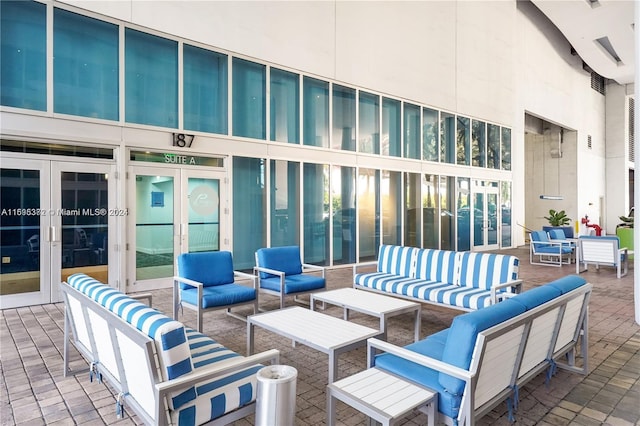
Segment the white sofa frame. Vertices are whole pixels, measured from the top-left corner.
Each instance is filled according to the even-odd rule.
[[[90,364],[90,371],[107,381],[117,393],[117,400],[130,409],[147,425],[170,425],[170,417],[166,398],[172,392],[261,363],[277,364],[279,360],[279,352],[273,349],[247,357],[236,357],[200,368],[188,375],[171,380],[162,381],[158,359],[154,340],[64,281],[60,286],[65,302],[63,359],[64,365],[64,376],[80,373],[69,369],[69,342],[71,341],[80,353]],[[210,425],[221,425],[231,423],[255,412],[255,401],[212,421]]]
[[[587,238],[578,238],[576,261],[576,274],[588,270],[588,264],[594,264],[598,270],[601,265],[616,267],[617,279],[628,274],[628,261],[629,251],[626,247],[620,248],[618,239],[614,237],[612,238],[606,238],[589,237]]]
[[[368,364],[371,369],[374,365],[374,357],[380,351],[390,353],[465,381],[465,388],[457,420],[447,417],[438,412],[436,421],[450,425],[474,425],[477,420],[503,401],[517,394],[516,389],[529,381],[548,367],[552,373],[556,366],[586,375],[588,371],[588,306],[592,285],[588,283],[511,319],[479,333],[475,345],[470,368],[466,370],[377,339],[368,339]],[[576,366],[575,349],[581,346],[582,366]],[[567,362],[558,362],[565,357]]]

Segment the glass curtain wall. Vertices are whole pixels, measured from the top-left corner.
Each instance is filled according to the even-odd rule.
[[[382,155],[388,156],[401,157],[401,137],[402,135],[401,130],[402,128],[401,105],[400,101],[393,99],[383,98],[382,107],[382,130],[381,151]]]
[[[359,92],[359,134],[358,132],[359,145],[358,150],[363,153],[380,154],[380,115],[379,96],[364,92]]]
[[[511,182],[501,182],[501,195],[501,225],[502,223],[501,232],[501,247],[503,248],[512,246],[512,227],[511,212],[512,208],[511,195]]]
[[[299,234],[300,200],[301,195],[300,186],[300,164],[296,162],[291,162],[283,160],[270,160],[270,176],[271,232],[271,247],[285,246],[290,245],[300,245],[300,240]]]
[[[237,58],[233,58],[233,86],[232,90],[233,104],[232,110],[233,114],[232,118],[233,124],[233,135],[236,136],[260,139],[266,139],[266,68],[264,65]]]
[[[381,185],[382,217],[383,235],[383,244],[402,245],[402,232],[403,204],[402,199],[403,189],[401,172],[384,170],[380,173],[382,174]]]
[[[409,103],[404,103],[404,147],[403,158],[420,159],[420,107]]]
[[[41,3],[17,1],[0,1],[0,44],[1,48],[0,97],[2,105],[27,109],[45,111],[47,107],[47,99],[46,76],[47,72],[46,57],[46,5]]]
[[[303,216],[304,262],[319,265],[329,265],[329,239],[330,234],[329,223],[329,200],[330,196],[329,191],[329,165],[313,164],[305,163],[303,166],[303,189],[304,193],[303,202]]]
[[[333,84],[333,117],[332,148],[340,150],[355,151],[356,125],[356,93],[355,89]]]
[[[422,220],[421,207],[422,201],[420,196],[421,186],[421,175],[417,173],[404,173],[404,194],[405,216],[405,225],[404,246],[421,247],[421,229]]]
[[[184,129],[227,135],[228,131],[228,59],[226,55],[221,54],[197,47],[184,44],[183,49],[183,89]]]
[[[358,214],[359,246],[359,254],[358,261],[362,262],[376,259],[379,245],[380,245],[380,170],[360,168],[358,174],[357,188],[358,192],[357,207]]]
[[[502,141],[501,146],[501,156],[502,170],[511,170],[511,129],[502,127],[501,132],[501,137]]]
[[[54,112],[110,120],[118,120],[119,116],[118,87],[119,69],[118,65],[119,59],[118,55],[119,41],[118,26],[56,8],[54,12],[54,55],[55,59],[54,76]]]
[[[500,154],[500,127],[496,125],[492,124],[487,124],[487,167],[494,169],[501,169]]]
[[[486,167],[486,137],[485,122],[476,120],[472,120],[472,166],[479,167]]]
[[[300,122],[299,112],[300,101],[299,90],[300,82],[300,78],[298,74],[292,73],[274,68],[270,68],[270,140],[275,141],[299,144]]]
[[[328,148],[329,146],[329,83],[327,82],[308,77],[304,77],[303,84],[303,141],[304,145],[314,146]]]
[[[266,175],[264,159],[253,158],[233,157],[233,185],[233,238],[234,268],[239,269],[252,269],[255,265],[254,253],[258,248],[265,247],[267,243],[266,232],[266,196],[265,179]]]
[[[470,119],[466,117],[457,116],[456,140],[457,150],[456,152],[457,158],[456,164],[461,165],[465,165],[467,166],[471,164],[471,138]]]
[[[127,28],[125,32],[125,116],[127,122],[173,128],[178,128],[178,42]]]
[[[436,162],[439,160],[438,153],[439,138],[438,117],[438,111],[428,108],[423,108],[422,111],[423,125],[422,123],[423,131],[423,160]]]
[[[356,259],[356,182],[355,168],[351,167],[337,166],[333,166],[331,174],[331,187],[333,238],[333,264],[345,264],[354,263]]]
[[[445,163],[456,164],[456,145],[455,122],[455,116],[449,113],[441,112],[440,115],[440,135],[441,133],[440,147],[441,151],[440,156],[440,161]]]
[[[458,178],[457,180],[457,199],[456,203],[457,223],[457,251],[469,251],[471,247],[470,235],[471,215],[471,203],[470,178]]]
[[[456,189],[455,188],[455,178],[447,176],[440,176],[439,181],[440,216],[440,249],[447,250],[456,250],[454,211]]]
[[[422,204],[423,224],[422,233],[423,231],[422,247],[427,248],[433,248],[437,249],[439,245],[439,228],[438,189],[438,176],[431,174],[425,174],[422,184]]]

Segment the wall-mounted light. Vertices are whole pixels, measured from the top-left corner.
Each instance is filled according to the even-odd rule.
[[[557,195],[540,195],[540,199],[547,200],[563,200],[564,198],[563,196]]]

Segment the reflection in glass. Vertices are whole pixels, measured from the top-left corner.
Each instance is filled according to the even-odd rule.
[[[471,151],[470,142],[471,138],[470,119],[466,117],[457,116],[456,142],[457,148],[456,152],[457,158],[456,164],[460,165],[470,165],[471,159]]]
[[[400,157],[401,155],[401,106],[400,101],[383,97],[382,122],[382,130],[381,151],[382,155]]]
[[[421,239],[421,201],[420,192],[421,188],[420,181],[421,175],[417,173],[404,173],[405,184],[404,188],[405,206],[405,225],[404,246],[420,247]]]
[[[257,158],[233,157],[233,216],[232,220],[233,228],[233,238],[234,268],[242,270],[251,269],[255,264],[255,251],[262,247],[266,247],[267,241],[267,234],[266,215],[268,206],[266,201],[267,193],[265,185],[266,173],[266,160]]]
[[[401,224],[403,211],[402,196],[403,191],[402,180],[402,173],[400,172],[383,170],[381,184],[382,210],[383,244],[402,245],[402,239]]]
[[[455,201],[455,178],[447,176],[440,176],[439,196],[440,200],[440,249],[447,250],[455,250],[454,210],[453,209]]]
[[[422,201],[423,227],[423,248],[438,248],[438,226],[439,222],[438,217],[438,176],[431,174],[425,174],[422,184]]]
[[[474,193],[473,197],[474,199],[474,211],[472,212],[473,222],[474,227],[473,230],[473,234],[474,246],[482,246],[485,244],[484,225],[485,206],[484,199],[484,193]]]
[[[498,244],[498,194],[494,193],[487,193],[486,197],[487,201],[486,212],[487,222],[486,226],[488,226],[487,231],[487,245],[494,245]]]
[[[457,214],[457,251],[466,251],[470,250],[470,217],[471,213],[470,208],[470,182],[468,178],[457,178],[457,206],[456,210]]]
[[[5,214],[0,215],[0,257],[2,261],[0,265],[0,295],[36,292],[40,290],[40,215],[17,214],[24,209],[32,209],[35,213],[40,207],[40,172],[36,170],[4,169],[0,170],[0,203]]]
[[[491,124],[487,124],[487,168],[500,169],[501,164],[500,161],[500,127],[496,125]]]
[[[174,224],[174,178],[169,176],[154,176],[136,175],[136,280],[140,280],[170,277],[174,275],[174,240],[173,236]]]
[[[359,145],[358,149],[360,152],[376,154],[380,152],[379,144],[380,126],[379,102],[380,96],[364,92],[359,92]]]
[[[333,264],[343,264],[354,263],[356,260],[356,210],[355,206],[356,198],[355,175],[355,168],[349,167],[333,166],[331,176],[331,190],[333,237]]]
[[[440,150],[441,148],[440,161],[452,164],[455,164],[456,160],[455,156],[456,152],[455,118],[453,114],[441,112],[441,119],[440,123],[441,133]]]
[[[303,204],[304,256],[304,262],[319,265],[328,265],[329,253],[329,247],[328,238],[331,234],[329,232],[329,220],[330,216],[329,207],[329,166],[327,165],[305,163],[303,170],[303,189],[304,193]]]
[[[333,121],[332,144],[332,148],[342,150],[355,151],[356,108],[355,93],[355,89],[350,88],[337,85],[333,85]]]
[[[421,143],[420,138],[420,107],[409,103],[404,103],[404,114],[403,118],[404,122],[404,150],[403,157],[405,158],[420,159],[420,147]]]
[[[423,160],[437,162],[439,158],[438,146],[439,144],[438,111],[428,108],[422,108],[423,124],[422,123],[423,130]]]
[[[485,167],[486,163],[486,145],[485,122],[474,120],[472,120],[472,166],[479,167]]]
[[[501,231],[501,248],[507,248],[512,246],[512,235],[511,202],[511,182],[501,182]]]
[[[502,170],[511,170],[511,129],[502,127],[501,132],[502,139],[501,148]]]
[[[378,248],[380,244],[380,171],[378,170],[360,168],[358,178],[358,217],[359,223],[358,227],[359,231],[359,262],[374,260],[377,256]]]
[[[215,179],[193,178],[188,178],[188,252],[219,251],[220,214],[219,180]]]
[[[275,247],[300,244],[299,233],[300,183],[300,164],[296,162],[290,162],[282,160],[270,160],[271,204],[271,247]]]
[[[299,75],[287,71],[271,68],[270,83],[271,95],[270,112],[271,116],[270,125],[270,140],[280,142],[299,143],[300,118],[299,113],[299,106],[300,102],[299,93]]]

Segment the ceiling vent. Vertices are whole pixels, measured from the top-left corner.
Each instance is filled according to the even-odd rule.
[[[593,136],[589,135],[587,137],[587,148],[591,150],[592,148],[592,137]]]
[[[608,56],[611,59],[617,64],[620,65],[622,61],[614,48],[612,44],[607,36],[594,40],[597,46],[599,46]]]

